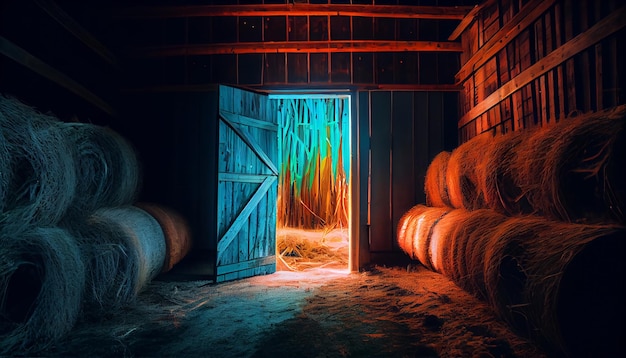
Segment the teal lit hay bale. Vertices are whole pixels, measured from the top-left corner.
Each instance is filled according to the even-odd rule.
[[[58,128],[59,121],[53,116],[43,114],[14,98],[0,95],[0,127],[9,152],[9,163],[10,177],[4,189],[4,201],[3,210],[0,214],[0,222],[10,223],[14,225],[51,226],[59,222],[75,197],[77,181],[74,158],[74,148]],[[3,174],[2,180],[8,180]]]
[[[162,270],[166,254],[166,247],[164,233],[156,219],[144,210],[134,206],[122,206],[111,208],[99,208],[93,215],[92,219],[101,221],[116,228],[117,240],[123,242],[127,251],[139,261],[131,266],[137,271],[129,273],[130,277],[125,281],[131,285],[123,289],[127,291],[126,298],[132,299],[146,287]]]
[[[81,251],[85,267],[86,282],[85,287],[85,309],[86,313],[122,307],[134,301],[136,297],[141,261],[134,237],[120,224],[106,217],[92,215],[82,220],[75,220],[69,229],[73,234]]]
[[[413,215],[408,219],[406,224],[407,228],[403,238],[398,237],[398,242],[403,251],[411,256],[412,259],[417,259],[425,267],[432,270],[429,251],[432,229],[437,222],[450,211],[450,208],[444,207],[430,207],[419,204],[413,208]]]
[[[166,247],[166,253],[164,262],[162,272],[166,272],[170,270],[187,255],[191,248],[192,244],[191,232],[187,220],[176,211],[163,205],[153,203],[139,202],[134,205],[144,210],[154,217],[158,222],[162,229],[164,234]]]
[[[11,158],[10,153],[10,149],[8,143],[3,134],[4,130],[2,125],[0,125],[0,215],[4,212],[4,208],[6,203],[6,198],[5,200],[7,194],[11,176],[10,177],[11,172],[10,168],[11,164],[10,162]]]
[[[485,150],[494,138],[490,133],[483,133],[463,143],[452,151],[449,158],[445,176],[450,204],[455,208],[464,208],[470,210],[485,207],[484,200],[481,193],[477,190],[480,178],[477,168],[483,159]]]
[[[435,156],[429,165],[426,174],[425,183],[426,205],[435,207],[452,206],[450,200],[446,183],[446,172],[450,156],[450,152],[446,151],[442,151]]]
[[[61,132],[66,136],[76,149],[76,165],[77,175],[80,179],[77,184],[77,195],[72,203],[73,216],[88,214],[101,207],[113,207],[132,204],[137,198],[141,181],[141,169],[137,154],[132,144],[117,132],[107,127],[84,123],[63,123],[58,125]]]
[[[512,164],[517,155],[518,148],[520,144],[528,134],[526,131],[517,131],[494,137],[490,145],[485,147],[484,158],[477,168],[479,172],[479,185],[478,189],[483,196],[486,207],[507,215],[516,215],[524,213],[530,213],[532,210],[522,193],[520,189],[515,183],[514,177],[516,173],[512,168]]]
[[[485,281],[489,294],[488,300],[502,318],[520,333],[540,343],[550,350],[584,356],[622,356],[626,351],[622,335],[626,326],[623,304],[626,300],[624,292],[626,241],[624,228],[612,225],[591,225],[549,221],[543,218],[521,217],[506,219],[492,235],[488,249],[485,253]]]
[[[58,228],[29,228],[23,231],[13,231],[6,228],[0,228],[0,355],[29,355],[54,343],[72,329],[80,313],[85,281],[85,270],[80,251],[73,237],[65,230]]]

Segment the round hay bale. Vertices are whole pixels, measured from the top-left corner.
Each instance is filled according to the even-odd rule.
[[[481,192],[477,190],[479,180],[477,168],[483,159],[484,153],[494,137],[489,133],[483,133],[465,142],[452,151],[449,158],[445,176],[450,204],[455,208],[464,208],[470,210],[481,208],[485,208],[484,199]]]
[[[421,204],[417,204],[410,209],[400,218],[397,230],[397,238],[399,246],[412,260],[417,260],[415,249],[413,244],[413,240],[417,226],[413,224],[421,214],[429,208]]]
[[[74,158],[74,149],[67,139],[57,127],[58,121],[55,117],[43,114],[14,98],[0,95],[0,127],[5,141],[3,150],[8,150],[9,169],[10,175],[2,175],[1,180],[6,182],[3,186],[3,210],[0,214],[0,222],[29,226],[54,226],[63,217],[75,196],[77,181]],[[2,160],[7,161],[7,154],[2,154]]]
[[[430,244],[431,260],[434,271],[442,274],[448,277],[452,278],[457,265],[457,261],[453,256],[455,245],[453,234],[459,224],[469,215],[469,211],[462,209],[454,209],[440,219],[433,229]]]
[[[151,215],[142,209],[134,206],[123,206],[112,208],[99,208],[93,215],[93,220],[100,220],[116,228],[116,235],[120,236],[116,240],[123,242],[126,247],[127,252],[137,252],[132,254],[132,257],[136,257],[139,263],[131,265],[137,270],[129,274],[133,277],[129,280],[131,287],[127,288],[133,297],[144,289],[149,282],[157,276],[162,270],[165,261],[166,249],[165,239],[163,231],[157,220]]]
[[[5,227],[0,230],[0,355],[23,355],[42,350],[62,337],[72,329],[80,312],[85,282],[85,270],[79,249],[73,237],[65,230],[58,228],[29,228],[22,231],[12,231]]]
[[[517,158],[513,163],[514,169],[518,174],[516,183],[528,200],[536,214],[560,221],[587,223],[605,221],[609,219],[624,223],[623,205],[625,176],[619,167],[623,166],[624,156],[623,152],[624,146],[626,118],[622,112],[605,114],[596,114],[564,119],[558,123],[536,131],[520,145]]]
[[[550,197],[547,192],[542,203],[553,217],[569,221],[603,222],[610,218],[624,222],[621,204],[624,198],[615,197],[613,193],[624,192],[624,173],[617,167],[623,167],[624,159],[624,151],[615,150],[624,147],[623,143],[626,139],[626,117],[622,114],[618,119],[602,116],[584,116],[564,120],[561,125],[555,126],[553,130],[560,133],[544,163],[547,169],[543,172],[548,176],[542,181],[559,190],[552,190]],[[554,167],[554,173],[547,174],[550,167]],[[611,202],[611,197],[616,198],[617,202]]]
[[[86,273],[85,308],[88,313],[93,310],[99,312],[103,310],[122,307],[133,301],[136,297],[142,261],[134,235],[129,234],[129,230],[110,218],[100,215],[92,215],[81,221],[73,221],[70,230],[75,237],[79,246],[84,260]]]
[[[72,203],[72,212],[70,217],[78,215],[87,215],[102,207],[113,207],[133,204],[136,199],[140,188],[141,178],[140,164],[134,147],[118,133],[107,127],[84,123],[59,123],[59,130],[66,136],[76,149],[76,167],[78,179],[77,190],[80,194],[75,197]]]
[[[5,210],[6,200],[6,196],[9,189],[9,185],[11,176],[11,160],[10,149],[7,141],[4,136],[3,131],[3,125],[0,124],[0,216]]]
[[[400,247],[414,259],[416,259],[427,268],[432,270],[432,265],[430,259],[430,240],[432,229],[439,219],[451,209],[443,207],[430,207],[418,205],[411,209],[412,213],[407,223],[407,229],[405,232],[404,239]]]
[[[428,206],[441,207],[445,206],[450,207],[451,205],[446,182],[446,175],[447,167],[450,156],[450,152],[446,151],[442,151],[434,157],[427,169],[425,180],[425,185],[426,203]]]
[[[468,215],[461,216],[455,229],[452,234],[454,243],[453,252],[456,268],[455,272],[451,278],[457,285],[476,296],[482,299],[486,297],[486,290],[484,282],[484,267],[483,263],[485,248],[493,232],[507,217],[496,212],[490,209],[479,209],[468,212]]]
[[[144,210],[154,217],[159,223],[163,231],[165,237],[166,251],[162,272],[166,272],[170,270],[187,255],[192,245],[191,232],[187,222],[184,218],[175,211],[170,208],[158,204],[141,202],[134,205]]]
[[[626,316],[623,309],[625,273],[623,258],[626,251],[625,228],[608,225],[590,225],[550,221],[539,217],[508,218],[493,233],[485,257],[485,282],[488,292],[488,300],[502,318],[521,334],[540,343],[552,351],[585,356],[595,355],[606,350],[609,356],[621,356],[625,352],[622,334]]]
[[[512,167],[512,163],[517,156],[518,148],[526,136],[527,133],[523,131],[516,131],[495,137],[490,145],[485,147],[484,158],[477,168],[478,172],[479,190],[483,197],[485,206],[505,215],[515,215],[532,212],[532,209],[521,192],[520,188],[516,186],[514,177],[516,174]]]

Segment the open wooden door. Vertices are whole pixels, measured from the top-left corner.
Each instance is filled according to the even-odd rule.
[[[222,85],[219,88],[219,127],[217,213],[217,243],[216,282],[231,280],[276,272],[276,211],[278,172],[277,102],[269,99],[266,95]]]

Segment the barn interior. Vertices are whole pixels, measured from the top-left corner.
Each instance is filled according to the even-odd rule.
[[[250,356],[363,357],[616,357],[626,355],[624,138],[626,134],[625,5],[620,0],[134,0],[128,1],[0,0],[0,355],[56,357]]]

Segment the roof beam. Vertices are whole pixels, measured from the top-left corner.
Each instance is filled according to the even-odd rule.
[[[208,5],[186,6],[142,6],[121,8],[116,11],[116,16],[122,18],[162,18],[187,17],[250,16],[351,16],[416,19],[462,20],[473,7],[469,6],[421,6],[399,5],[342,5],[332,4],[328,5],[308,4],[260,4],[256,5]]]

